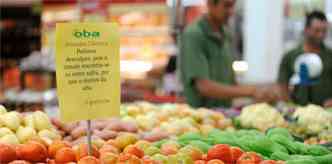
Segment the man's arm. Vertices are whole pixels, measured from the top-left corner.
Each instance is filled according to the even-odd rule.
[[[332,107],[332,98],[329,99],[324,102],[324,107],[329,107],[327,108]]]
[[[204,41],[199,33],[187,33],[185,32],[181,38],[181,42],[180,66],[181,70],[182,82],[188,85],[192,85],[192,87],[196,88],[198,92],[201,96],[210,98],[219,99],[228,99],[236,97],[249,97],[254,96],[256,99],[256,95],[264,98],[266,97],[268,98],[272,96],[266,96],[268,93],[265,89],[263,93],[261,89],[257,89],[253,86],[247,86],[229,85],[221,84],[209,79],[209,66],[208,61],[205,55],[204,46]]]
[[[210,80],[204,79],[195,79],[195,86],[198,91],[202,96],[212,98],[223,99],[239,97],[249,97],[254,96],[255,90],[256,90],[254,86],[246,86],[228,85],[224,85]]]
[[[238,97],[252,97],[257,102],[274,102],[279,99],[279,95],[275,92],[270,87],[266,86],[261,86],[239,85],[226,85],[218,83],[215,82],[210,80],[204,79],[196,79],[195,82],[195,86],[200,94],[205,97],[213,98],[218,99],[237,98]]]

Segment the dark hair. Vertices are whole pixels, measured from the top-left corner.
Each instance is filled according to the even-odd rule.
[[[306,17],[305,27],[309,27],[312,24],[313,20],[317,19],[321,21],[327,22],[327,20],[326,15],[321,11],[316,11],[318,10],[314,11],[313,11],[307,14]]]

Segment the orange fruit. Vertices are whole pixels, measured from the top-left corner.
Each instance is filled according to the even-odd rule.
[[[78,163],[76,164],[100,164],[100,160],[93,156],[86,156],[82,158],[78,161]]]
[[[180,152],[182,152],[191,156],[191,157],[194,161],[203,159],[203,152],[199,149],[190,145],[188,145],[180,149]]]
[[[193,163],[196,164],[206,164],[206,161],[202,160],[197,160]]]
[[[203,154],[202,156],[202,160],[208,161],[207,160],[207,154]]]
[[[120,155],[119,153],[118,160],[119,162],[123,162],[128,160],[132,157],[131,156],[130,154],[121,153]]]
[[[133,164],[141,164],[142,162],[139,158],[134,155],[131,154],[121,153],[118,158],[118,164],[128,164],[126,163]]]
[[[78,161],[82,158],[88,156],[88,145],[86,144],[80,144],[76,150],[75,149],[76,159]],[[99,158],[99,154],[100,155],[96,146],[94,145],[92,145],[92,156],[97,157],[95,158]]]
[[[18,158],[16,156],[16,151],[14,147],[8,144],[4,144],[0,143],[0,162],[4,163],[8,163]]]
[[[113,153],[107,152],[104,153],[100,155],[100,159],[103,164],[116,164],[116,163],[118,159],[118,155]]]
[[[144,156],[142,159],[142,163],[145,164],[158,164],[158,162],[152,159],[148,156]]]
[[[54,158],[55,158],[55,156],[56,152],[62,148],[66,147],[70,147],[70,144],[69,143],[64,141],[56,140],[57,141],[53,141],[53,142],[48,148],[48,153],[49,157]]]
[[[124,149],[123,153],[134,155],[139,158],[142,158],[144,155],[144,151],[139,148],[137,148],[139,147],[134,145],[130,145],[128,146]]]
[[[47,162],[47,164],[57,164],[54,159],[48,159]]]
[[[30,162],[23,160],[16,160],[14,161],[13,161],[7,164],[32,164]]]
[[[119,151],[117,147],[107,144],[105,144],[99,149],[99,153],[101,154],[105,153],[110,152],[110,153],[119,154]]]
[[[19,145],[17,148],[17,154],[18,158],[24,160],[32,162],[42,162],[46,161],[47,157],[47,150],[45,146],[38,142],[34,141],[31,141],[25,144]]]
[[[116,139],[112,139],[108,140],[105,144],[115,146],[113,147],[119,148],[119,147],[116,141],[114,140]]]
[[[55,159],[56,162],[59,163],[63,163],[72,162],[76,161],[76,157],[75,153],[73,149],[68,147],[64,147],[62,148],[56,152]]]

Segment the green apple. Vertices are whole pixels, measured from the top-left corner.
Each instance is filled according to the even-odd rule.
[[[3,120],[3,116],[2,118],[0,114],[0,127],[5,127],[5,124]]]
[[[123,149],[127,146],[131,144],[133,144],[137,142],[138,138],[136,134],[130,133],[124,133],[120,134],[120,135],[116,137],[115,141],[118,145],[119,147],[117,148]]]
[[[19,140],[17,139],[16,135],[12,134],[8,134],[0,138],[0,143],[4,143],[16,145],[19,144]]]
[[[29,114],[23,118],[24,125],[28,127],[35,128],[34,123],[34,118],[33,114]]]
[[[198,148],[191,145],[186,145],[186,146],[181,148],[179,151],[180,155],[181,154],[189,155],[193,160],[197,160],[201,159],[204,153]]]
[[[168,159],[167,156],[160,154],[157,154],[153,155],[151,159],[154,160],[155,160],[164,164],[166,164]]]
[[[0,118],[5,126],[14,131],[16,131],[18,127],[19,127],[21,122],[20,118],[19,113],[15,112],[8,112],[10,113],[6,113],[2,115],[0,115],[1,118]]]
[[[165,164],[176,164],[180,163],[181,160],[177,158],[179,157],[175,154],[171,155],[169,155],[167,159],[167,163]]]
[[[92,140],[92,144],[95,145],[99,150],[105,143],[105,141],[103,139],[97,138]]]
[[[133,117],[129,116],[125,116],[121,118],[123,120],[121,121],[126,121],[135,122],[135,119]]]
[[[173,140],[169,140],[162,145],[172,145],[178,148],[182,147],[181,146],[177,141]]]
[[[36,133],[35,129],[34,129],[30,127],[19,127],[16,132],[16,135],[18,139],[21,142],[19,143],[24,143],[28,141],[34,137],[34,135],[35,137],[37,133]]]
[[[136,145],[141,149],[144,151],[148,148],[150,147],[151,143],[147,141],[143,140],[140,140],[136,142],[135,145]]]
[[[52,140],[60,140],[61,138],[61,136],[55,131],[49,129],[46,129],[42,130],[38,132],[38,136],[44,138],[48,138]]]
[[[147,147],[145,151],[144,149],[144,154],[151,156],[156,155],[154,154],[159,154],[160,153],[160,149],[155,146],[149,146],[148,149]]]
[[[0,128],[0,137],[2,137],[8,134],[14,134],[11,130],[5,127],[1,127],[3,128]]]
[[[193,164],[194,163],[190,155],[188,154],[183,153],[179,153],[176,155],[178,159],[180,159],[179,163],[186,164]]]
[[[46,129],[51,129],[52,127],[51,123],[47,115],[46,114],[46,113],[39,111],[37,111],[33,113],[34,120],[34,124],[35,128],[39,131]]]
[[[0,105],[0,115],[7,113],[7,112],[6,108],[2,105]]]

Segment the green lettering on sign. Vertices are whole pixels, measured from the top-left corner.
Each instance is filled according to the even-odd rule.
[[[98,38],[100,36],[100,32],[92,31],[93,32],[89,31],[88,31],[84,29],[82,31],[76,30],[74,30],[73,35],[74,37],[79,38]]]

